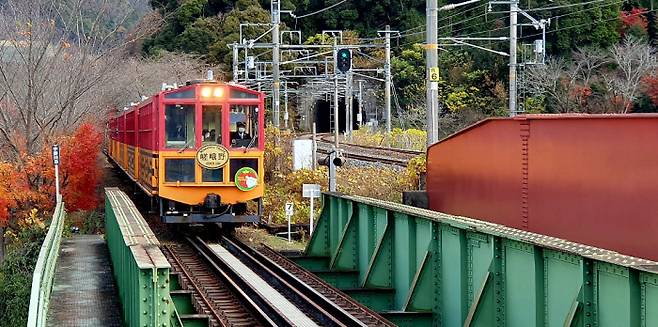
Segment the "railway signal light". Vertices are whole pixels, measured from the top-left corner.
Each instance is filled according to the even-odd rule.
[[[345,158],[341,156],[338,152],[334,150],[327,156],[318,160],[319,165],[327,166],[329,169],[329,189],[332,193],[337,191],[336,178],[336,167],[342,167],[346,162]]]
[[[324,166],[328,166],[333,165],[337,167],[340,167],[344,165],[346,161],[345,158],[339,156],[335,156],[331,154],[323,158],[318,159],[318,164]]]
[[[351,70],[352,66],[352,54],[350,50],[346,48],[342,48],[344,49],[339,49],[337,53],[337,59],[336,66],[339,71],[343,73],[346,73]]]

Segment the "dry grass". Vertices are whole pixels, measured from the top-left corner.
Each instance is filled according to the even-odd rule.
[[[255,248],[260,248],[263,244],[277,251],[302,251],[305,249],[307,242],[293,241],[290,243],[285,239],[268,234],[267,230],[252,228],[254,227],[240,227],[235,229],[235,236],[248,245]]]

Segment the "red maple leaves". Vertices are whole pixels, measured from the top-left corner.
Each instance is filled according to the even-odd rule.
[[[98,129],[91,124],[83,123],[72,135],[59,137],[56,141],[60,146],[60,183],[63,199],[66,203],[67,211],[88,210],[96,208],[99,203],[99,197],[97,191],[101,175],[99,159],[102,137]],[[22,158],[15,163],[5,162],[0,162],[0,226],[7,226],[10,208],[15,208],[19,214],[36,208],[40,210],[49,210],[54,206],[55,178],[51,149],[51,144],[47,144],[39,153],[32,155],[22,154]]]

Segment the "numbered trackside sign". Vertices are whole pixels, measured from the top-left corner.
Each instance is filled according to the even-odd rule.
[[[291,202],[287,202],[285,205],[285,210],[286,216],[293,216],[294,212],[294,204]]]
[[[430,81],[434,82],[438,82],[440,79],[440,71],[438,67],[430,67],[429,78]]]

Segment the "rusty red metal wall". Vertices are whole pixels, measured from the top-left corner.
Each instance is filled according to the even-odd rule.
[[[427,190],[431,209],[452,214],[462,215],[616,251],[625,254],[658,261],[658,115],[648,114],[628,115],[530,115],[513,118],[485,120],[435,144],[428,151]]]

